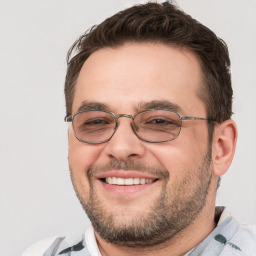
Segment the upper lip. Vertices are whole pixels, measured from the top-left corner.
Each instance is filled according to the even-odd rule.
[[[107,171],[103,173],[97,174],[95,177],[98,179],[103,179],[109,177],[114,177],[127,179],[125,178],[137,178],[154,179],[152,180],[158,179],[158,177],[145,173],[137,171],[133,171],[119,170],[113,170],[111,171]]]

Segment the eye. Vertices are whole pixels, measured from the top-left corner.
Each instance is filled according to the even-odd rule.
[[[107,118],[97,117],[96,118],[92,118],[84,120],[79,124],[76,127],[78,132],[81,133],[87,133],[85,134],[91,133],[104,132],[110,130],[112,130],[115,124],[115,122],[114,121]]]
[[[145,125],[169,125],[167,126],[171,125],[175,125],[179,126],[179,122],[178,120],[174,120],[169,118],[164,118],[160,117],[162,118],[154,118],[150,119],[145,122]]]
[[[146,122],[146,124],[167,124],[174,123],[169,121],[169,120],[157,118],[158,119],[153,119],[149,121]]]
[[[99,119],[87,120],[83,123],[85,124],[83,125],[103,125],[111,123],[106,119],[98,118]]]

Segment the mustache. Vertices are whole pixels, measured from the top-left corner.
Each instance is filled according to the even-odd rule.
[[[135,171],[150,174],[159,178],[165,179],[169,179],[169,173],[167,169],[160,165],[148,165],[143,162],[141,162],[133,160],[121,161],[114,159],[113,159],[108,162],[109,163],[90,166],[87,171],[87,175],[89,179],[96,175],[96,174],[108,171],[114,170]]]

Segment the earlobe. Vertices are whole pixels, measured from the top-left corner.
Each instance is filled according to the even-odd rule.
[[[231,163],[234,156],[236,146],[237,136],[237,128],[235,122],[231,119],[229,119],[216,126],[213,137],[212,151],[213,171],[213,175],[217,176],[221,176],[226,173]]]

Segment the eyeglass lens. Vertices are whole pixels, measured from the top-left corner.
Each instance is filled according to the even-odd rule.
[[[177,137],[180,131],[181,123],[180,116],[175,112],[170,111],[166,110],[150,110],[138,113],[134,118],[132,127],[137,136],[143,140],[151,142],[161,142],[171,140]],[[85,112],[81,112],[75,115],[73,119],[73,127],[77,138],[82,141],[89,143],[98,143],[106,141],[111,138],[111,137],[115,131],[116,124],[116,120],[114,116],[108,112],[100,111],[89,111]]]

